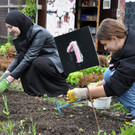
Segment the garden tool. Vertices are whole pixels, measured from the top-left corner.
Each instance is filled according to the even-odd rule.
[[[77,101],[70,103],[60,106],[59,105],[58,99],[56,102],[57,109],[59,114],[62,114],[61,108],[63,108],[70,105],[78,102],[82,100],[80,99],[77,100]]]

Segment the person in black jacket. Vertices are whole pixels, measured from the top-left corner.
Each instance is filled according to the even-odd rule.
[[[51,97],[55,97],[59,95],[64,94],[68,91],[68,86],[65,80],[65,77],[63,69],[61,62],[56,45],[54,38],[46,29],[40,26],[33,23],[32,22],[31,18],[29,17],[17,10],[12,10],[6,15],[5,20],[6,26],[11,34],[15,36],[16,37],[13,41],[14,44],[16,49],[16,55],[13,61],[9,67],[7,69],[1,78],[0,87],[0,93],[2,93],[10,84],[12,82],[16,79],[20,78],[21,80],[22,85],[25,92],[32,96],[42,96],[46,94]]]
[[[112,55],[109,68],[108,68],[104,74],[104,80],[100,82],[99,82],[95,85],[93,85],[97,87],[88,88],[90,89],[84,88],[76,88],[67,92],[67,96],[69,100],[69,102],[73,102],[79,99],[87,98],[91,96],[92,97],[103,97],[116,96],[119,101],[130,111],[130,115],[135,118],[135,32],[131,30],[127,30],[124,25],[120,22],[114,19],[107,18],[102,21],[98,29],[97,34],[96,33],[97,38],[104,47],[105,50],[109,51]]]

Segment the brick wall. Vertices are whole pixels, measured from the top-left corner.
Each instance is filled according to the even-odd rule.
[[[12,3],[16,5],[18,5],[18,0],[10,0],[10,3]],[[24,5],[26,1],[27,0],[20,0],[20,4]]]
[[[6,5],[8,2],[8,0],[0,0],[0,5]]]
[[[4,8],[6,7],[2,8],[4,7],[0,7],[0,41],[4,41],[2,40],[7,38],[7,30],[5,26],[5,16],[8,12],[8,8]],[[0,6],[5,5],[3,6],[8,5],[8,0],[0,0]],[[18,5],[18,0],[10,0],[11,5]],[[25,5],[26,0],[21,0],[20,3],[20,4]],[[10,8],[10,10],[17,9],[15,8]]]
[[[125,17],[125,23],[124,21],[125,26],[129,29],[135,30],[135,2],[127,2],[126,4]]]
[[[1,8],[0,11],[0,37],[4,38],[7,34],[7,32],[4,21],[5,16],[8,10],[6,9],[8,8]]]

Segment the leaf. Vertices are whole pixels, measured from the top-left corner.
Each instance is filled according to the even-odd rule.
[[[9,112],[5,111],[5,109],[3,109],[3,113],[7,115],[9,115]]]
[[[70,114],[70,117],[73,117],[75,115]]]
[[[85,131],[81,128],[79,128],[79,131]]]

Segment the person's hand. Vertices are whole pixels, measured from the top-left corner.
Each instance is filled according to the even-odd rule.
[[[87,88],[75,88],[73,89],[68,91],[67,94],[67,99],[69,103],[71,103],[77,101],[79,99],[88,99],[87,92]],[[95,84],[90,87],[92,88],[97,87],[101,85],[98,83]],[[92,97],[92,99],[95,99],[97,97]]]
[[[98,83],[95,84],[91,87],[94,88],[100,86],[100,84]]]
[[[3,79],[0,83],[0,93],[4,92],[6,89],[6,88],[10,86],[10,83],[5,79]]]
[[[69,90],[67,93],[67,99],[69,103],[71,103],[77,101],[79,99],[87,99],[87,95],[86,91],[87,93],[87,88],[74,88],[73,90]]]
[[[3,74],[0,78],[0,82],[4,79],[6,79],[9,75],[7,73],[3,73]]]
[[[76,89],[70,90],[67,92],[67,99],[69,103],[75,102],[75,101],[79,99],[75,97],[74,92],[77,88],[74,88]]]

